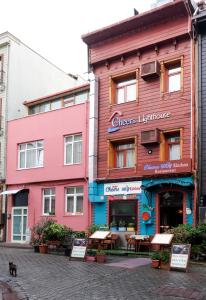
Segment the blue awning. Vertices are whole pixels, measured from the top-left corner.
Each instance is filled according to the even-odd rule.
[[[182,179],[175,178],[177,179],[172,178],[169,178],[165,179],[151,180],[147,183],[140,187],[144,190],[144,189],[148,189],[154,187],[164,187],[169,184],[177,186],[186,187],[193,187],[194,185],[192,181],[185,180],[181,178]]]

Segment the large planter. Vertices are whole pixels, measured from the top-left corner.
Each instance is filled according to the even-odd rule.
[[[133,227],[127,227],[127,231],[135,231],[135,228]]]
[[[170,266],[169,263],[166,263],[160,262],[160,269],[167,270],[167,271],[170,270]]]
[[[125,232],[126,231],[126,227],[119,227],[118,230],[120,232]]]
[[[110,231],[113,232],[117,232],[118,231],[117,227],[110,227]]]
[[[106,261],[106,254],[96,254],[96,262],[101,263],[105,263]]]
[[[48,245],[39,245],[39,251],[41,254],[45,254],[48,253]]]
[[[152,268],[154,268],[158,269],[160,265],[160,260],[157,260],[153,259],[152,262],[152,266],[151,264]]]

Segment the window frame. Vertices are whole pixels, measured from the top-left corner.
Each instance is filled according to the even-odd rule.
[[[129,103],[133,103],[136,101],[138,101],[139,93],[138,95],[139,87],[139,69],[137,69],[124,73],[109,76],[109,99],[110,105],[119,105]],[[117,90],[120,89],[117,85],[119,83],[129,81],[133,79],[136,80],[136,99],[128,101],[123,101],[125,102],[119,103],[117,101]],[[131,85],[132,84],[125,84],[127,85],[123,86],[124,90],[124,94],[128,95],[127,94],[127,87]]]
[[[77,134],[73,134],[65,135],[64,138],[64,165],[78,165],[82,164],[83,148],[83,134],[81,133],[75,133]],[[80,135],[81,135],[81,157],[81,161],[79,162],[75,162],[74,164],[74,143],[79,142],[80,142],[80,141],[74,141],[74,137]],[[67,146],[68,144],[72,144],[72,161],[71,163],[67,163],[66,160],[67,157],[66,152]],[[66,138],[68,138],[69,137],[73,137],[73,138],[72,142],[66,142]]]
[[[65,187],[65,214],[68,215],[83,215],[84,213],[84,186],[82,185],[78,185],[80,186],[69,186]],[[68,212],[67,197],[68,196],[73,196],[73,212]],[[83,200],[82,198],[82,212],[77,212],[77,198],[78,196],[82,196]],[[67,189],[69,189],[70,188],[74,188],[74,193],[72,194],[67,193]],[[78,193],[76,192],[77,188],[81,188],[80,187],[83,189],[82,193]]]
[[[183,130],[182,128],[179,128],[175,129],[163,131],[160,134],[160,142],[161,140],[160,147],[160,161],[164,161],[168,160],[169,161],[174,161],[169,159],[169,144],[179,144],[180,146],[180,159],[178,160],[182,160],[183,158]],[[173,142],[175,143],[168,143],[168,137],[176,134],[179,133],[179,137],[180,139],[179,143]]]
[[[184,89],[184,56],[182,56],[180,57],[168,60],[165,60],[161,62],[161,71],[160,88],[162,96],[166,94],[169,94],[181,92],[183,93]],[[169,91],[169,79],[170,77],[180,74],[180,88],[179,90]],[[180,71],[176,72],[173,74],[169,74],[169,69],[178,65],[179,63]]]
[[[56,192],[55,187],[49,187],[47,188],[43,188],[42,191],[42,215],[46,216],[55,215],[56,207]],[[49,212],[47,213],[45,213],[45,198],[49,198]],[[52,213],[52,197],[54,197],[54,201],[55,205],[54,213]],[[51,194],[47,195],[44,194],[45,190],[54,190],[54,193],[49,193]]]
[[[107,156],[108,156],[107,162],[108,170],[117,169],[115,170],[132,169],[136,168],[137,164],[137,136],[132,136],[130,137],[120,139],[116,139],[108,140],[108,152]],[[115,146],[129,144],[130,144],[133,143],[134,145],[133,150],[134,148],[134,165],[129,167],[124,166],[124,167],[121,168],[116,166],[116,155]]]
[[[31,169],[35,168],[39,168],[44,167],[44,141],[42,138],[41,140],[37,140],[24,143],[20,143],[16,146],[18,146],[18,170]],[[36,146],[38,142],[42,142],[43,146],[41,147],[37,147],[37,146],[33,149],[31,150],[36,150],[36,153],[35,158],[37,158],[37,154],[39,149],[41,149],[43,150],[43,154],[42,165],[36,165],[32,167],[25,167],[27,166],[27,162],[28,152],[29,150],[27,145],[31,143],[36,143]],[[25,153],[25,160],[24,167],[21,167],[20,164],[21,163],[20,159],[21,153]],[[23,146],[24,144],[26,148],[22,150],[21,151],[20,146]]]

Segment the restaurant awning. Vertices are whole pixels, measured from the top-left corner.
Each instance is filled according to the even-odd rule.
[[[1,195],[8,195],[15,194],[24,189],[19,189],[17,190],[7,190],[1,193],[0,194]]]

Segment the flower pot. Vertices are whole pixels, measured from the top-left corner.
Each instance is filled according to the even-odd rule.
[[[48,253],[48,245],[39,245],[39,251],[41,254],[45,254]]]
[[[107,262],[106,261],[106,255],[104,254],[96,254],[96,262],[101,263]]]
[[[110,227],[110,231],[113,232],[117,232],[117,230],[118,232],[117,227]]]
[[[160,269],[166,270],[170,270],[170,266],[169,263],[166,263],[160,262]]]
[[[127,227],[127,231],[135,231],[135,228],[133,227]]]
[[[86,258],[86,262],[87,261],[95,262],[96,261],[96,257],[94,256],[88,256],[87,254]]]
[[[152,268],[159,268],[160,264],[160,260],[152,260]]]
[[[33,248],[34,246],[34,251],[35,253],[39,253],[39,245],[34,245]]]
[[[122,232],[126,231],[126,227],[120,227],[117,229],[121,232]]]

